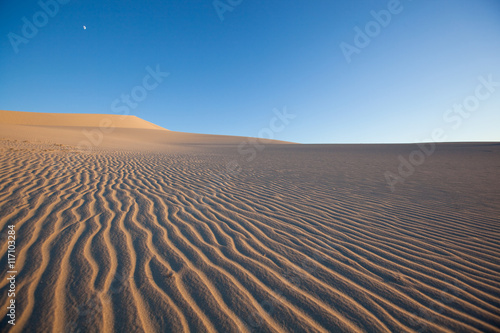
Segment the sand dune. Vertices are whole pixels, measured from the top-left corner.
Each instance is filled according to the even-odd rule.
[[[0,229],[3,237],[9,224],[16,225],[16,326],[6,323],[8,281],[0,280],[0,330],[15,332],[190,332],[500,332],[500,182],[500,144],[445,144],[393,193],[388,189],[383,173],[397,167],[399,153],[409,155],[415,145],[306,145],[268,144],[252,158],[239,152],[236,145],[249,138],[200,136],[149,128],[119,128],[103,135],[102,143],[90,151],[80,152],[77,147],[83,127],[36,125],[36,131],[18,132],[27,125],[3,122],[0,146]],[[2,238],[0,266],[5,277],[7,268],[7,242]],[[235,163],[242,168],[239,172],[228,171],[227,166]]]
[[[256,139],[240,136],[212,135],[178,132],[168,130],[133,116],[88,114],[60,114],[25,112],[9,111],[0,111],[0,133],[6,138],[44,143],[56,143],[71,146],[71,150],[80,150],[84,152],[109,148],[114,149],[123,149],[159,151],[172,150],[181,144],[185,150],[187,145],[239,145],[246,142],[254,143]],[[268,144],[292,144],[283,141],[264,139],[259,139],[259,143]]]
[[[0,124],[33,126],[66,127],[108,127],[111,125],[116,128],[129,128],[144,129],[167,130],[159,126],[134,116],[126,115],[83,114],[59,113],[48,113],[28,112],[10,111],[0,110]]]

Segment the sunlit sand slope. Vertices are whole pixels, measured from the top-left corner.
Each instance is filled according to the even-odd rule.
[[[0,245],[0,330],[16,332],[286,332],[500,332],[500,243],[499,144],[440,145],[432,156],[392,193],[387,186],[383,172],[397,168],[399,154],[409,154],[415,146],[337,146],[269,145],[255,155],[241,155],[235,147],[213,146],[163,152],[106,149],[73,153],[71,146],[5,138],[0,143],[0,233],[6,236],[7,225],[16,225],[16,326],[7,325],[7,248],[5,236]],[[228,171],[227,166],[236,164],[242,169]]]
[[[40,143],[55,143],[73,146],[72,149],[86,152],[105,148],[159,151],[171,150],[178,145],[238,145],[255,142],[256,139],[238,136],[200,134],[171,131],[141,119],[134,116],[94,114],[62,114],[7,111],[0,111],[0,136],[21,141],[27,140]],[[270,144],[292,144],[289,142],[267,139],[260,139],[259,143]]]
[[[135,116],[119,115],[87,114],[50,113],[25,112],[15,111],[6,111],[0,110],[0,124],[37,126],[47,126],[54,127],[58,126],[71,127],[103,127],[128,128],[166,130],[166,129],[146,121]]]

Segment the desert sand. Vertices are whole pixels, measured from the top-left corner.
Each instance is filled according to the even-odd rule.
[[[500,332],[500,143],[461,143],[437,144],[435,153],[391,192],[383,173],[397,170],[399,155],[408,157],[417,145],[305,145],[237,137],[181,133],[168,130],[133,116],[103,115],[40,114],[0,111],[0,270],[0,331],[18,332]],[[16,316],[15,326],[8,324],[7,226],[15,224]]]

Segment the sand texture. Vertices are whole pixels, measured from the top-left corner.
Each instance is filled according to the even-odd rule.
[[[428,332],[500,332],[500,143],[438,144],[435,152],[392,192],[387,185],[383,172],[398,169],[398,155],[408,156],[416,145],[300,145],[266,141],[252,154],[237,148],[251,138],[199,135],[169,131],[135,117],[112,118],[115,129],[106,133],[99,128],[99,116],[72,118],[28,117],[3,111],[0,123],[0,270],[0,331],[18,332]],[[6,316],[8,299],[6,226],[16,227],[16,326],[8,325]],[[82,132],[93,133],[99,144],[83,150],[78,143],[89,138]]]

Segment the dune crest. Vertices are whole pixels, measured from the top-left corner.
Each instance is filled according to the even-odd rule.
[[[9,125],[39,126],[60,127],[89,127],[112,126],[116,128],[145,129],[163,130],[167,131],[169,130],[134,116],[130,115],[91,114],[52,113],[23,112],[19,111],[10,111],[0,110],[0,124]]]
[[[76,149],[80,146],[85,150],[98,150],[107,148],[114,149],[124,149],[140,151],[144,149],[159,151],[178,149],[172,146],[225,145],[231,145],[255,148],[258,144],[261,150],[261,145],[294,144],[290,142],[267,139],[260,139],[238,136],[201,134],[172,131],[163,128],[134,116],[127,116],[96,114],[61,114],[7,111],[0,111],[0,133],[9,138],[21,140],[27,138],[32,141],[41,141],[69,145]]]

